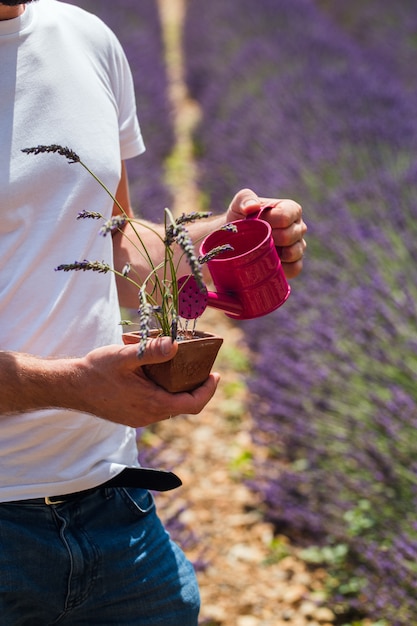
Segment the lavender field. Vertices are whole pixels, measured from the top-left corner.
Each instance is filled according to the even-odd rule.
[[[253,394],[254,438],[268,449],[268,462],[255,465],[251,485],[264,499],[266,516],[280,532],[286,533],[305,546],[304,557],[329,569],[329,600],[345,622],[367,616],[389,626],[407,626],[417,622],[417,522],[416,518],[417,478],[417,290],[416,281],[417,225],[417,85],[415,66],[417,51],[417,7],[413,1],[386,2],[373,0],[339,3],[315,0],[240,0],[238,4],[219,0],[189,2],[185,36],[188,87],[202,108],[202,121],[195,133],[195,150],[199,165],[200,183],[208,205],[222,209],[238,187],[249,186],[262,195],[294,198],[303,205],[309,228],[309,243],[302,277],[294,280],[292,296],[284,308],[265,318],[246,323],[246,339],[257,358],[248,383]]]

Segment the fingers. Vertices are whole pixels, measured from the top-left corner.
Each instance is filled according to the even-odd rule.
[[[307,245],[304,239],[301,239],[292,244],[285,247],[278,247],[279,255],[283,264],[286,263],[288,264],[295,263],[303,258]]]
[[[261,202],[263,206],[269,207],[263,212],[262,217],[269,222],[272,227],[272,233],[274,242],[277,247],[285,274],[288,279],[296,277],[302,270],[303,262],[303,258],[307,245],[304,237],[307,231],[307,226],[302,217],[302,207],[295,201],[288,199],[279,200],[270,198],[261,198]]]
[[[282,262],[282,266],[285,275],[288,280],[295,278],[300,274],[303,268],[303,263],[304,259],[302,257],[298,260],[290,263],[286,262]]]
[[[203,384],[193,391],[189,392],[171,393],[154,383],[146,377],[142,370],[138,370],[136,381],[138,392],[140,395],[140,408],[130,417],[129,425],[138,426],[142,426],[147,425],[181,415],[188,414],[196,415],[202,411],[215,393],[220,377],[217,373],[210,374],[208,378]],[[134,392],[133,386],[135,383],[131,380],[131,392]]]
[[[169,360],[174,357],[178,349],[177,342],[172,343],[170,337],[161,337],[148,340],[145,353],[139,360],[137,356],[137,345],[126,346],[124,350],[134,348],[134,361],[129,359],[131,373],[136,375],[131,381],[131,385],[137,384],[137,392],[140,396],[142,406],[146,409],[146,424],[152,423],[182,414],[196,414],[200,413],[215,393],[219,380],[219,375],[214,373],[199,387],[192,392],[176,393],[169,393],[149,379],[143,371],[142,366],[147,364],[156,363]],[[137,417],[143,421],[143,417],[139,411]],[[132,385],[129,392],[135,393]]]
[[[284,247],[277,247],[278,252],[281,259],[283,269],[287,279],[295,278],[297,276],[302,272],[304,256],[307,245],[303,238],[294,243]]]
[[[261,206],[270,207],[270,209],[266,209],[262,216],[265,219],[271,224],[272,228],[286,228],[290,226],[294,223],[302,223],[302,208],[300,204],[290,199],[260,198]]]
[[[307,231],[307,227],[303,220],[301,219],[291,223],[287,226],[277,227],[273,227],[272,231],[274,242],[277,247],[289,248],[296,245],[296,247],[293,252],[294,253],[296,249],[299,252],[304,252],[306,245],[304,238]],[[294,260],[289,258],[286,260]]]
[[[218,373],[212,373],[203,384],[193,391],[183,393],[169,394],[170,398],[170,414],[166,417],[173,417],[182,414],[196,414],[200,413],[213,396],[216,391],[220,377]]]

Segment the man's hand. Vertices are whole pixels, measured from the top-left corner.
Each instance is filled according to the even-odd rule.
[[[59,408],[88,413],[110,421],[134,427],[142,427],[181,414],[199,414],[214,394],[219,380],[219,374],[211,374],[205,383],[192,392],[171,394],[152,382],[143,372],[141,365],[167,361],[174,357],[178,347],[168,336],[149,340],[146,351],[140,360],[137,356],[137,345],[109,345],[93,350],[81,358],[46,359],[15,352],[0,352],[0,379],[2,383],[2,392],[0,396],[0,415],[11,415],[48,408]]]
[[[219,379],[219,374],[211,374],[206,382],[195,390],[191,392],[171,394],[147,378],[142,369],[142,365],[167,361],[173,358],[178,348],[167,336],[149,340],[145,353],[140,360],[137,356],[137,345],[117,346],[107,346],[94,350],[81,360],[80,377],[85,380],[86,396],[80,409],[111,421],[135,427],[145,426],[180,414],[199,414],[215,393]]]
[[[274,241],[279,253],[284,271],[288,279],[293,278],[301,272],[304,252],[307,245],[304,238],[308,228],[302,218],[302,207],[293,200],[259,197],[251,189],[242,189],[234,197],[227,212],[227,222],[242,219],[264,207],[271,207],[262,212],[262,219],[270,223]]]

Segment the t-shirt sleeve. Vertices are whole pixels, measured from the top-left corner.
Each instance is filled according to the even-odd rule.
[[[133,78],[129,64],[121,45],[118,40],[114,37],[114,66],[113,83],[115,96],[118,108],[118,114],[121,158],[124,160],[137,156],[145,151],[145,147],[139,123],[137,114],[135,92]]]

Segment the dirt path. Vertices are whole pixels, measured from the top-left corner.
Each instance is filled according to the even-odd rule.
[[[225,337],[216,366],[222,377],[217,394],[203,413],[198,416],[181,416],[158,425],[148,432],[147,437],[152,446],[162,445],[172,455],[173,463],[184,484],[173,500],[170,495],[158,497],[161,516],[168,516],[173,508],[185,507],[179,518],[199,537],[199,544],[186,552],[193,561],[204,558],[209,565],[198,573],[202,599],[201,624],[212,626],[331,626],[334,616],[326,607],[317,607],[316,600],[320,597],[323,573],[317,572],[313,575],[297,557],[295,549],[283,538],[274,538],[272,528],[261,520],[253,494],[243,484],[246,459],[263,452],[254,448],[250,438],[251,418],[247,411],[247,396],[242,369],[250,356],[246,353],[240,329],[220,312],[208,311],[199,325]],[[198,118],[198,108],[188,97],[183,80],[180,28],[184,14],[185,0],[158,0],[164,24],[168,67],[177,141],[177,147],[168,167],[176,199],[174,210],[182,212],[198,209],[198,192],[189,133]],[[183,459],[179,465],[174,460],[179,458]]]
[[[174,120],[174,128],[176,140],[176,147],[170,159],[168,166],[168,182],[174,192],[174,205],[171,209],[177,214],[198,210],[199,198],[196,170],[192,154],[192,145],[190,134],[194,126],[198,122],[200,113],[197,104],[189,98],[185,84],[183,70],[184,66],[181,42],[181,26],[184,19],[186,0],[157,0],[164,25],[164,35],[166,50],[167,69]]]

